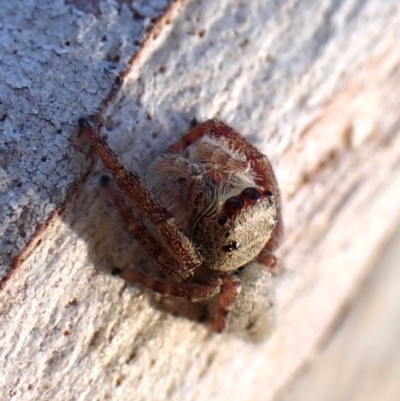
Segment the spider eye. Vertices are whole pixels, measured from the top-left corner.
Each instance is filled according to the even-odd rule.
[[[273,196],[273,193],[271,191],[267,190],[264,192],[265,197],[266,196],[269,197]]]
[[[251,188],[247,188],[242,191],[242,195],[246,198],[253,201],[257,201],[260,197],[260,194],[258,190],[254,188],[250,187]]]
[[[222,250],[227,253],[238,249],[239,247],[236,241],[234,241],[228,244],[229,245],[222,246]]]
[[[228,217],[223,215],[224,216],[220,216],[218,219],[218,224],[222,226],[225,225],[228,220]]]
[[[244,204],[243,200],[241,198],[237,197],[230,197],[225,203],[225,207],[231,212],[235,212],[243,208]]]

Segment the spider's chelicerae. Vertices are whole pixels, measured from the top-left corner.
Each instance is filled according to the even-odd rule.
[[[161,294],[188,299],[193,302],[208,301],[209,316],[208,325],[213,331],[220,332],[226,328],[244,333],[246,337],[256,340],[265,337],[269,330],[272,315],[271,286],[271,277],[275,270],[277,261],[272,253],[281,241],[283,234],[279,191],[272,168],[267,158],[229,126],[213,118],[193,128],[154,162],[151,170],[142,178],[134,171],[128,170],[100,136],[96,127],[89,120],[80,119],[80,132],[89,140],[96,152],[113,176],[114,180],[102,179],[129,230],[164,273],[165,281],[146,276],[129,269],[120,270],[119,275],[128,282],[138,283]],[[145,219],[139,220],[132,211],[133,205]]]

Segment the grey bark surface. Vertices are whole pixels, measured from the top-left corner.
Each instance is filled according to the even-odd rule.
[[[328,336],[337,318],[371,268],[382,247],[400,221],[400,183],[400,11],[396,0],[342,1],[197,1],[173,2],[165,13],[167,3],[157,1],[131,6],[108,1],[84,8],[77,2],[0,2],[2,30],[0,44],[4,55],[0,63],[1,129],[0,218],[2,273],[3,280],[0,295],[0,396],[22,400],[107,400],[208,400],[213,399],[272,400],[289,384],[295,372],[311,359],[322,338]],[[276,328],[264,344],[250,344],[232,335],[210,333],[182,303],[175,314],[163,311],[163,304],[143,289],[127,285],[109,273],[112,267],[138,265],[152,269],[152,263],[126,232],[122,222],[97,183],[104,170],[90,152],[86,143],[77,137],[77,118],[102,110],[109,143],[130,167],[143,171],[152,160],[187,131],[191,121],[217,117],[236,128],[271,159],[282,191],[286,239],[279,252],[286,272],[276,279]],[[118,73],[126,69],[120,89],[110,98]],[[152,27],[155,17],[163,17]]]
[[[82,145],[73,134],[78,118],[95,112],[110,91],[116,79],[144,38],[151,25],[150,18],[161,14],[167,5],[166,1],[159,0],[147,5],[147,14],[134,13],[124,3],[120,6],[112,2],[101,2],[97,9],[97,15],[87,14],[73,6],[64,5],[62,1],[22,2],[0,1],[2,28],[0,46],[2,57],[0,64],[1,84],[0,122],[1,126],[0,225],[0,278],[6,275],[13,257],[17,255],[39,226],[44,223],[55,210],[61,206],[71,185],[81,179],[89,167],[83,153],[77,150]]]

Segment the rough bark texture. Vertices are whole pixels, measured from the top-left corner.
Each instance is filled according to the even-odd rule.
[[[166,10],[166,2],[101,2],[24,1],[11,3],[1,0],[0,68],[1,124],[0,150],[2,167],[0,178],[2,285],[0,295],[0,395],[21,400],[126,400],[233,400],[273,400],[331,331],[334,323],[370,269],[400,219],[400,184],[400,13],[397,0],[255,1],[176,1]],[[191,120],[218,117],[232,125],[271,158],[282,191],[287,238],[279,253],[287,270],[276,280],[276,328],[268,341],[258,345],[245,342],[233,335],[214,335],[177,305],[177,316],[166,312],[147,291],[128,286],[109,274],[111,266],[152,263],[123,229],[123,224],[99,188],[98,179],[103,167],[92,159],[88,146],[77,137],[76,118],[102,110],[109,142],[131,168],[145,170],[148,163],[187,130]],[[115,85],[115,77],[124,70],[121,87]]]

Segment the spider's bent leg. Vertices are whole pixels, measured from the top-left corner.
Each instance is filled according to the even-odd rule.
[[[179,140],[173,144],[168,148],[166,153],[175,154],[179,154],[190,145],[200,139],[204,136],[209,134],[212,129],[214,125],[215,120],[208,120],[191,129],[190,131]]]
[[[176,261],[171,257],[162,244],[157,241],[142,222],[138,221],[131,208],[126,202],[115,183],[106,176],[103,176],[101,181],[102,185],[106,187],[109,194],[126,224],[128,229],[133,235],[135,238],[153,259],[163,272],[179,281],[185,281],[191,278],[193,274],[192,272],[185,272],[180,269]]]
[[[227,275],[222,277],[222,286],[220,292],[220,296],[218,297],[217,304],[214,303],[211,314],[208,326],[214,331],[217,332],[221,332],[225,329],[227,316],[230,311],[233,304],[237,296],[241,290],[241,280],[235,276],[231,275]]]
[[[187,283],[175,283],[157,280],[150,277],[139,274],[129,269],[117,270],[117,274],[127,282],[136,283],[142,285],[147,288],[152,290],[157,293],[174,297],[183,298],[187,299],[193,302],[199,302],[204,301],[216,295],[220,290],[222,282],[218,276],[213,276],[201,281],[194,281]]]
[[[106,143],[101,137],[92,123],[85,119],[80,119],[80,132],[90,141],[96,152],[113,176],[116,182],[121,189],[135,205],[155,226],[162,241],[175,260],[179,262],[180,269],[186,272],[193,270],[201,264],[201,256],[186,236],[185,236],[177,222],[148,188],[144,184],[137,173],[129,170],[121,163],[115,153]]]
[[[218,303],[218,296],[214,298],[217,300],[214,304],[210,303],[211,320],[210,325],[213,330],[219,331],[225,327],[227,331],[251,341],[259,341],[264,339],[270,332],[273,326],[274,315],[273,308],[272,274],[261,264],[255,260],[240,270],[235,276],[227,276],[233,278],[238,281],[227,285],[224,281]],[[226,292],[225,299],[223,293],[224,289]],[[237,287],[238,283],[240,283],[240,287]]]
[[[268,268],[269,271],[275,276],[281,274],[284,269],[284,268],[281,262],[271,251],[272,250],[276,248],[275,244],[270,242],[274,240],[271,238],[267,243],[260,253],[256,258],[257,261],[261,263]]]

